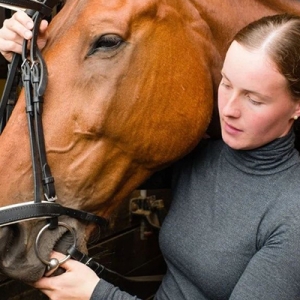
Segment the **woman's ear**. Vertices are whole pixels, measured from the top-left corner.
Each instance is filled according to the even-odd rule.
[[[293,120],[298,120],[296,119],[300,118],[300,99],[298,99],[297,102],[295,109],[295,111],[292,117],[293,118],[295,119]]]

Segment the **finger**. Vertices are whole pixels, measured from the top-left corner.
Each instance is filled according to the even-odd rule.
[[[50,260],[55,259],[59,262],[65,259],[66,257],[66,255],[61,254],[63,253],[54,252],[54,251],[51,253]],[[45,277],[49,277],[53,275],[58,269],[62,267],[59,264],[58,268],[53,268],[55,269],[50,270],[44,274]]]
[[[47,27],[48,29],[48,22],[46,20],[42,20],[41,24],[40,24],[38,40],[37,41],[38,47],[39,49],[43,49],[45,46],[47,42],[48,36]]]
[[[40,34],[44,34],[45,33],[47,28],[48,28],[48,21],[46,20],[42,20],[40,25],[39,32],[40,30]]]
[[[13,15],[11,19],[16,21],[25,27],[26,29],[31,30],[33,29],[34,25],[33,21],[30,16],[23,11],[19,11],[14,14]]]
[[[1,50],[7,51],[8,49],[12,51],[11,48],[13,44],[19,45],[22,46],[23,42],[24,39],[21,36],[14,32],[9,30],[4,30],[3,27],[0,31],[1,46]]]
[[[13,53],[11,52],[21,53],[22,51],[23,38],[18,35],[15,33],[6,29],[2,28],[0,31],[0,51],[3,56],[8,60],[10,61],[13,55]]]
[[[4,33],[6,33],[13,32],[21,37],[26,39],[30,39],[32,36],[32,31],[33,25],[34,25],[32,20],[26,13],[22,11],[17,11],[10,19],[6,19],[3,24],[3,28],[6,29],[4,28],[8,29],[5,31],[4,29]]]
[[[21,53],[22,51],[22,46],[13,42],[4,40],[3,41],[0,37],[0,43],[1,47],[0,52],[7,61],[11,61],[13,57],[14,53]]]
[[[66,258],[67,254],[64,254],[60,252],[54,251],[52,251],[50,257],[51,258],[55,258],[59,260],[60,261]]]
[[[8,62],[11,62],[13,58],[13,53],[11,52],[0,52],[3,56]]]
[[[32,282],[32,286],[38,289],[44,290],[43,291],[43,292],[48,291],[54,290],[51,287],[55,286],[56,282],[55,281],[55,277],[43,277],[37,281],[33,283]]]

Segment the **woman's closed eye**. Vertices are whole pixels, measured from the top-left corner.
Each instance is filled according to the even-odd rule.
[[[249,101],[253,104],[258,106],[264,104],[262,102],[254,99],[249,95],[247,94],[246,96]]]
[[[231,85],[227,82],[222,80],[220,84],[222,86],[226,88],[227,89],[231,88]]]

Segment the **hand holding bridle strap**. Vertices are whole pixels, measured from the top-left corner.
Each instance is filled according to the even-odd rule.
[[[9,118],[13,108],[14,104],[17,99],[10,96],[15,94],[17,85],[16,80],[17,76],[16,75],[20,64],[21,56],[15,53],[13,56],[12,62],[8,65],[8,73],[7,78],[4,89],[1,99],[0,106],[0,134],[2,133],[5,126]],[[12,9],[17,8],[26,10],[28,15],[33,16],[36,11],[40,12],[44,16],[50,16],[54,7],[59,3],[59,0],[45,0],[44,2],[28,0],[0,0],[0,6],[5,7]],[[42,79],[39,85],[38,92],[39,96],[43,95],[46,87],[46,80],[43,80],[46,76],[45,72],[46,68],[41,68],[41,77]],[[42,62],[43,59],[38,48],[36,52],[39,62]],[[33,47],[37,47],[36,43],[32,43]],[[42,65],[45,65],[44,61]]]

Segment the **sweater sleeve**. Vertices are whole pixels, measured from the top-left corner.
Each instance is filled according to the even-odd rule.
[[[230,297],[230,300],[263,300],[267,299],[294,300],[299,299],[300,291],[300,234],[299,217],[295,217],[295,220],[291,215],[292,223],[286,223],[278,227],[263,244],[260,249],[252,258],[249,262],[245,270],[236,285]]]
[[[91,300],[141,300],[135,296],[132,296],[127,293],[122,291],[117,287],[113,285],[102,279],[101,279],[96,286],[90,299]]]

